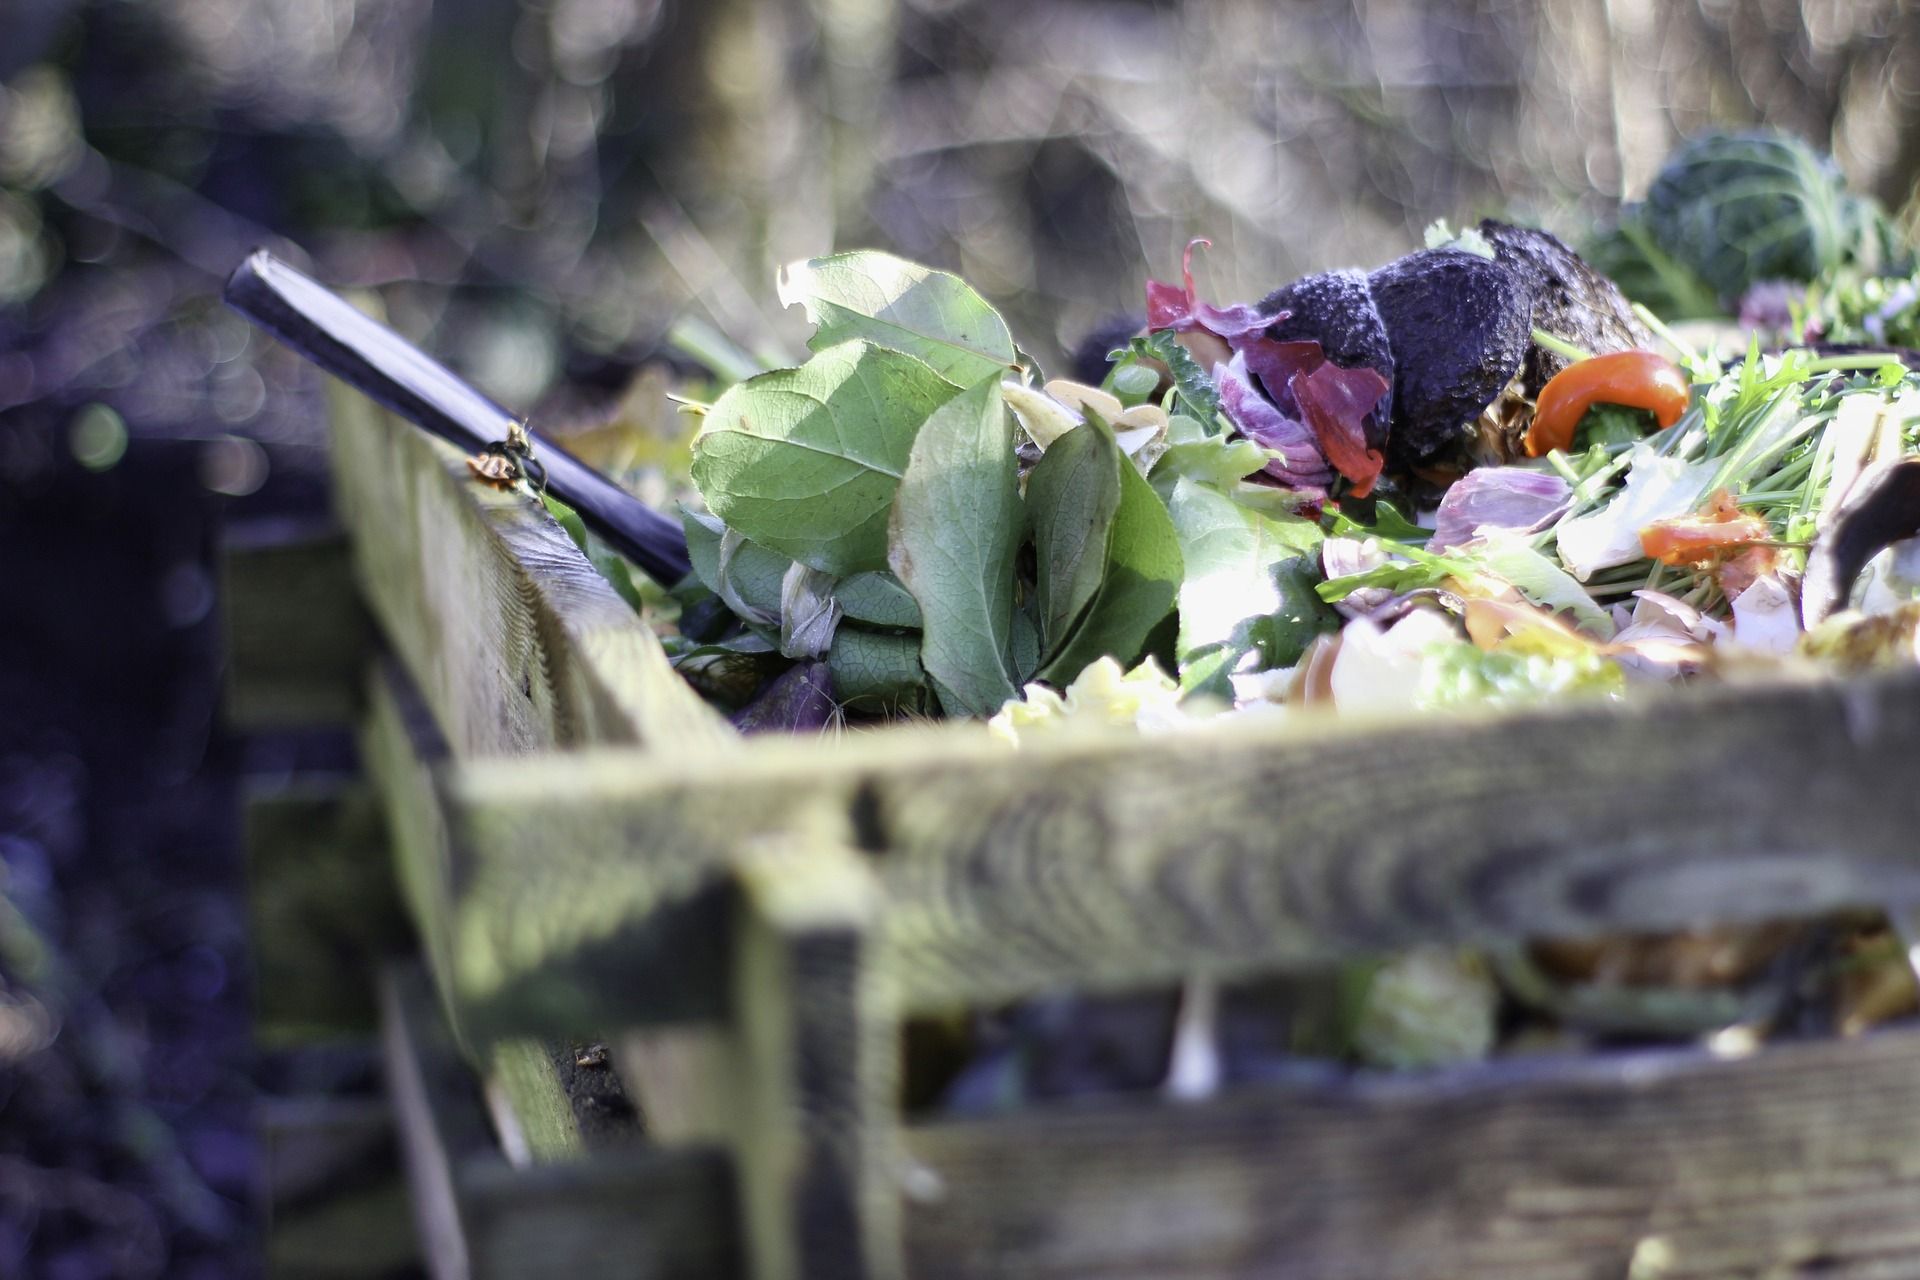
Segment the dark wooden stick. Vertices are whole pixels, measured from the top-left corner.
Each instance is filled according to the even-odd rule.
[[[311,361],[412,423],[473,453],[506,437],[515,417],[430,356],[314,280],[261,249],[247,256],[229,279],[224,296],[228,304]],[[675,583],[691,569],[684,534],[677,522],[654,510],[535,431],[536,460],[545,465],[550,492],[577,511],[590,529],[664,585]]]

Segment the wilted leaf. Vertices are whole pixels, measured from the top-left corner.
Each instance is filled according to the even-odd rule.
[[[818,329],[809,345],[816,351],[855,337],[915,357],[958,384],[966,386],[987,376],[997,376],[1019,363],[1009,330],[999,314],[959,277],[876,251],[862,250],[790,264],[780,272],[776,291],[783,305],[801,304]]]
[[[730,388],[710,409],[694,446],[693,478],[713,513],[748,539],[828,573],[843,574],[885,567],[888,514],[917,432],[932,413],[955,396],[958,388],[916,358],[855,340],[825,349],[799,368],[760,375]]]
[[[832,641],[843,613],[842,607],[833,595],[834,577],[794,562],[782,580],[779,618],[782,654],[794,659],[814,659],[824,656]]]
[[[827,661],[799,662],[774,680],[749,704],[733,715],[731,723],[744,734],[768,732],[795,733],[820,730],[832,722],[835,712],[832,679]]]

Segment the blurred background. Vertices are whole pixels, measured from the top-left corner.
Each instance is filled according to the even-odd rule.
[[[340,741],[234,739],[220,727],[216,540],[232,519],[325,517],[323,415],[316,376],[218,304],[219,284],[248,249],[265,243],[332,283],[381,287],[393,323],[512,406],[556,419],[605,417],[661,361],[684,367],[720,335],[750,353],[797,349],[798,323],[771,300],[776,265],[831,249],[873,244],[961,273],[1005,312],[1024,348],[1051,366],[1101,319],[1138,306],[1144,276],[1173,277],[1188,237],[1211,237],[1201,288],[1217,300],[1256,297],[1307,269],[1380,263],[1417,244],[1427,222],[1503,213],[1579,239],[1645,186],[1676,139],[1707,124],[1774,123],[1832,151],[1855,189],[1876,194],[1912,233],[1920,158],[1920,16],[1905,0],[1450,0],[898,0],[0,0],[0,651],[0,1277],[223,1276],[257,1272],[264,1187],[256,1109],[278,1090],[375,1088],[365,1058],[288,1059],[253,1050],[237,806],[238,780],[353,763]]]

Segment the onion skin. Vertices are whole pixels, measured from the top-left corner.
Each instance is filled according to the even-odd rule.
[[[1572,364],[1548,381],[1538,397],[1535,415],[1523,442],[1528,457],[1540,457],[1552,450],[1570,448],[1577,425],[1594,404],[1611,404],[1650,411],[1662,429],[1674,425],[1687,409],[1691,390],[1684,372],[1671,361],[1652,351],[1629,350],[1601,354]]]

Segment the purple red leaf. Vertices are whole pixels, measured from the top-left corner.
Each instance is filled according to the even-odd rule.
[[[1290,313],[1280,306],[1266,311],[1244,303],[1222,308],[1198,300],[1192,276],[1192,255],[1196,245],[1212,246],[1209,240],[1195,239],[1186,246],[1182,265],[1183,287],[1152,280],[1148,280],[1146,292],[1149,331],[1172,329],[1177,332],[1208,331],[1238,348],[1242,339],[1258,334]]]

